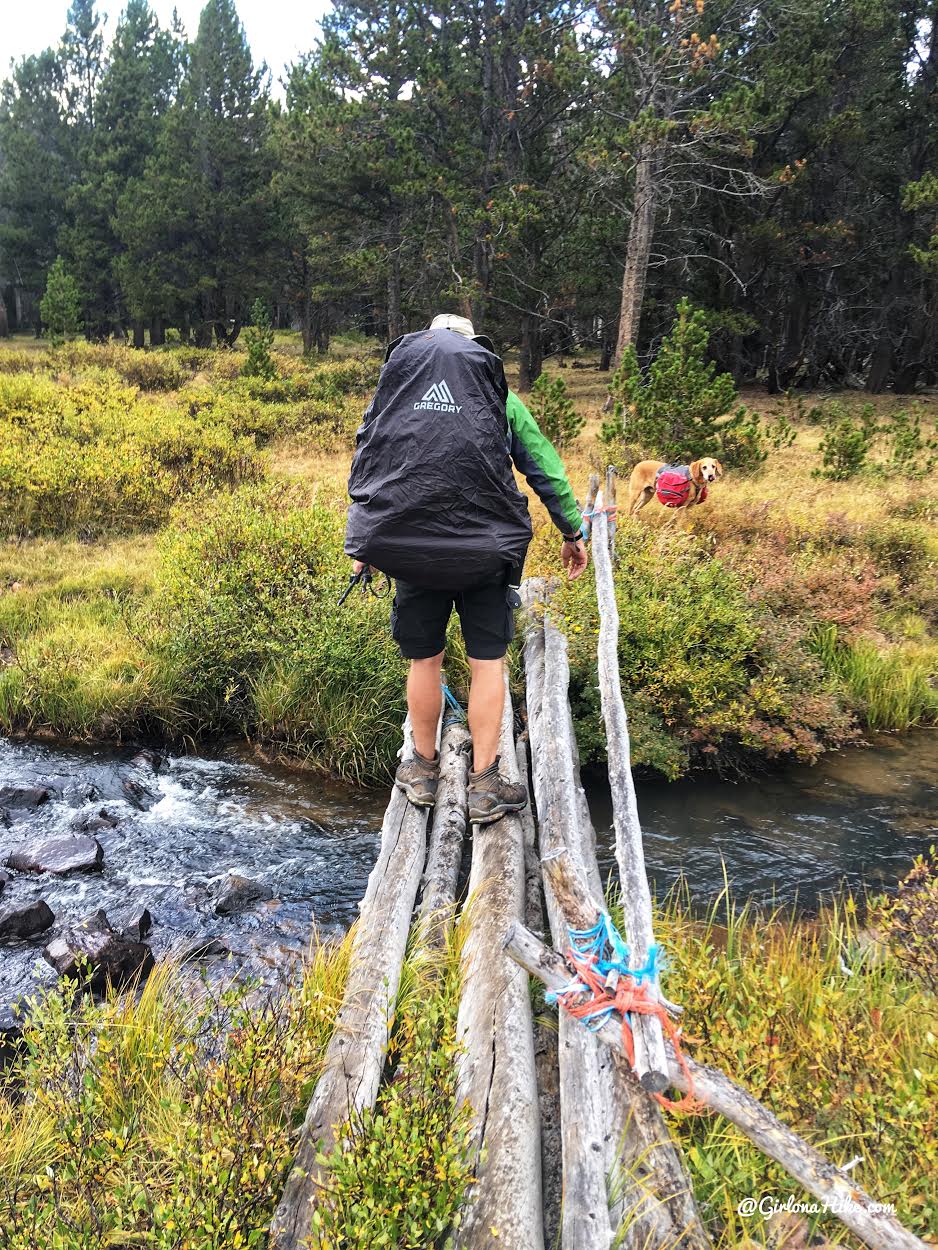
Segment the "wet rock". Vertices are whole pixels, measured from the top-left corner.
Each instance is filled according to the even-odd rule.
[[[148,748],[142,748],[130,761],[131,766],[156,773],[165,766],[167,756],[160,751]]]
[[[206,936],[191,944],[182,948],[176,953],[176,957],[183,963],[200,962],[229,955],[230,951],[228,946],[222,939],[212,936]]]
[[[124,919],[121,926],[121,937],[128,941],[137,942],[143,942],[151,931],[153,921],[151,914],[146,907],[141,906]]]
[[[0,906],[0,942],[30,938],[48,929],[54,922],[54,914],[44,899],[34,899],[8,903]]]
[[[70,827],[76,831],[91,833],[116,827],[119,823],[119,818],[111,813],[104,807],[95,812],[78,814],[71,822]]]
[[[0,806],[8,811],[29,811],[34,810],[54,797],[54,791],[47,787],[31,787],[5,786],[0,788]]]
[[[273,899],[273,892],[268,886],[236,873],[229,872],[214,889],[212,897],[215,913],[219,915],[231,915],[247,910],[255,904]]]
[[[124,798],[133,806],[142,812],[148,810],[156,800],[156,797],[147,787],[129,777],[122,782],[122,790]]]
[[[65,931],[48,944],[42,954],[61,977],[76,978],[92,990],[102,990],[109,984],[119,988],[138,974],[144,979],[154,967],[154,958],[149,946],[141,942],[127,940],[111,926],[104,911],[100,910],[81,924]]]
[[[12,879],[11,874],[3,869],[0,869],[0,894],[2,894],[4,888]]]
[[[103,850],[99,842],[92,837],[77,835],[59,835],[53,837],[23,844],[12,852],[6,859],[6,866],[18,871],[59,875],[66,875],[74,872],[100,869],[103,861]]]
[[[0,1066],[6,1064],[14,1055],[22,1036],[22,1018],[15,1010],[12,1004],[0,1005]]]

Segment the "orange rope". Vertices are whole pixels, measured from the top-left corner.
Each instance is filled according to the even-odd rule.
[[[681,1047],[680,1034],[663,1005],[649,995],[647,984],[626,975],[620,975],[613,990],[609,988],[605,980],[595,967],[595,958],[581,959],[571,949],[566,956],[576,975],[590,995],[589,999],[582,1000],[583,990],[572,988],[557,995],[557,1000],[573,1017],[586,1022],[591,1018],[610,1010],[618,1012],[621,1018],[623,1046],[631,1067],[635,1065],[634,1039],[629,1020],[629,1012],[657,1017],[665,1034],[673,1046],[676,1058],[688,1084],[687,1092],[677,1101],[659,1093],[653,1095],[662,1106],[673,1111],[695,1112],[701,1105],[695,1097],[693,1078]]]

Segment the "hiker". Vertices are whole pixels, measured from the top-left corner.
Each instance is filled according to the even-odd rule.
[[[474,754],[468,789],[469,821],[484,825],[526,805],[526,789],[501,776],[497,751],[504,705],[504,656],[514,635],[514,610],[521,605],[517,590],[532,532],[526,498],[517,487],[512,462],[541,499],[562,536],[561,561],[572,581],[587,567],[580,512],[558,455],[518,396],[509,391],[503,367],[491,341],[462,316],[437,315],[426,330],[403,335],[390,345],[374,396],[358,432],[349,482],[350,499],[345,544],[356,574],[369,566],[397,580],[391,619],[392,635],[410,665],[407,698],[415,752],[399,764],[394,782],[416,806],[432,807],[440,778],[436,736],[442,701],[441,674],[447,624],[454,605],[459,616],[471,672],[468,716]]]

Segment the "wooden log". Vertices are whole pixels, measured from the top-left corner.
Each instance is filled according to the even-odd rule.
[[[400,790],[394,787],[383,821],[380,854],[368,882],[354,936],[348,982],[332,1036],[326,1051],[323,1070],[315,1088],[300,1134],[293,1166],[272,1222],[269,1238],[270,1250],[299,1250],[316,1244],[312,1216],[327,1178],[316,1160],[317,1153],[329,1154],[337,1144],[339,1126],[357,1113],[374,1105],[379,1088],[410,925],[426,855],[427,811],[414,807]],[[405,727],[405,750],[411,745],[409,727]]]
[[[565,1013],[560,1015],[558,1045],[562,1171],[561,1250],[605,1250],[612,1245],[615,1229],[611,1221],[606,1180],[623,1126],[610,1121],[607,1093],[612,1071],[600,1044]],[[556,794],[548,792],[547,777],[552,764],[549,760],[552,748],[562,753],[565,745],[552,742],[551,726],[544,732],[543,688],[544,684],[544,629],[531,628],[525,640],[526,689],[529,727],[535,763],[533,775],[540,825],[542,850],[560,836],[571,836],[573,830],[562,826],[563,815],[555,810]],[[545,876],[547,912],[554,945],[561,946],[566,939],[567,922]],[[565,775],[558,780],[564,797],[570,799],[568,815],[577,827],[577,812],[572,793],[572,758],[562,760]]]
[[[611,465],[607,467],[605,483],[605,493],[604,497],[605,507],[613,509],[605,513],[608,538],[608,550],[611,558],[615,556],[615,538],[617,514],[615,510],[616,500],[616,485],[617,473],[615,467]]]
[[[628,723],[622,696],[618,660],[619,621],[608,542],[608,516],[600,510],[594,520],[593,549],[596,590],[600,616],[598,655],[599,684],[607,747],[607,756],[623,911],[623,927],[633,969],[646,967],[654,943],[651,895],[645,868],[642,835],[631,768]],[[637,1074],[647,1088],[662,1088],[667,1082],[667,1064],[660,1022],[652,1016],[637,1017],[634,1032]],[[657,975],[650,982],[653,994],[661,995]],[[596,507],[602,507],[600,494]]]
[[[657,1106],[644,1095],[625,1060],[606,1049],[564,1012],[559,1021],[564,1187],[562,1243],[565,1248],[616,1244],[628,1250],[679,1244],[686,1250],[706,1250],[710,1243],[699,1216],[689,1179]],[[529,727],[537,768],[533,771],[545,860],[545,892],[555,945],[565,946],[568,926],[591,927],[598,917],[602,888],[595,850],[595,835],[580,778],[572,717],[566,695],[568,680],[565,641],[547,613],[541,626],[530,629],[524,643]],[[574,867],[568,882],[554,890],[560,860]],[[545,637],[552,655],[545,696]],[[545,777],[558,779],[557,792],[549,795]]]
[[[470,739],[467,727],[461,723],[451,723],[444,726],[440,748],[440,779],[436,804],[433,810],[426,866],[422,877],[418,917],[424,927],[423,941],[430,947],[442,946],[449,925],[455,913],[457,885],[467,827],[467,783]]]
[[[667,1051],[671,1083],[685,1092],[692,1086],[698,1100],[733,1123],[763,1152],[781,1165],[795,1180],[839,1218],[843,1224],[873,1250],[928,1250],[925,1243],[899,1223],[896,1217],[869,1196],[844,1172],[840,1170],[735,1082],[716,1069],[686,1059],[692,1081],[687,1079],[669,1043]],[[553,991],[561,991],[570,979],[566,961],[520,925],[514,925],[505,939],[505,952],[527,972]],[[621,1027],[618,1021],[608,1021],[594,1034],[613,1050],[623,1050]]]
[[[584,541],[589,541],[592,525],[592,513],[595,506],[596,497],[599,487],[599,478],[598,474],[592,474],[589,479],[589,487],[586,502],[583,511],[583,521],[582,528]]]
[[[470,1142],[477,1177],[455,1238],[458,1250],[479,1250],[511,1244],[512,1250],[544,1250],[540,1160],[540,1136],[531,1011],[527,977],[502,951],[506,930],[522,916],[525,903],[524,838],[521,820],[511,814],[491,824],[475,827],[468,903],[469,929],[463,949],[463,988],[456,1028],[462,1049],[457,1068],[457,1094],[473,1109],[474,1121]],[[513,717],[506,676],[506,696],[500,743],[501,767],[511,780],[520,780],[513,740]]]

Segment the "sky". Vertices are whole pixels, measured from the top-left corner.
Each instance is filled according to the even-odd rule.
[[[238,12],[245,27],[255,62],[266,61],[272,72],[274,90],[277,95],[277,80],[282,74],[284,65],[312,46],[318,33],[318,19],[328,7],[328,0],[236,0]],[[65,27],[69,0],[0,0],[0,78],[5,77],[10,61],[56,44]],[[149,0],[162,25],[168,25],[175,7],[190,37],[195,35],[204,0]],[[118,16],[127,0],[98,0],[98,11],[108,19],[105,28],[106,43],[112,37]]]

